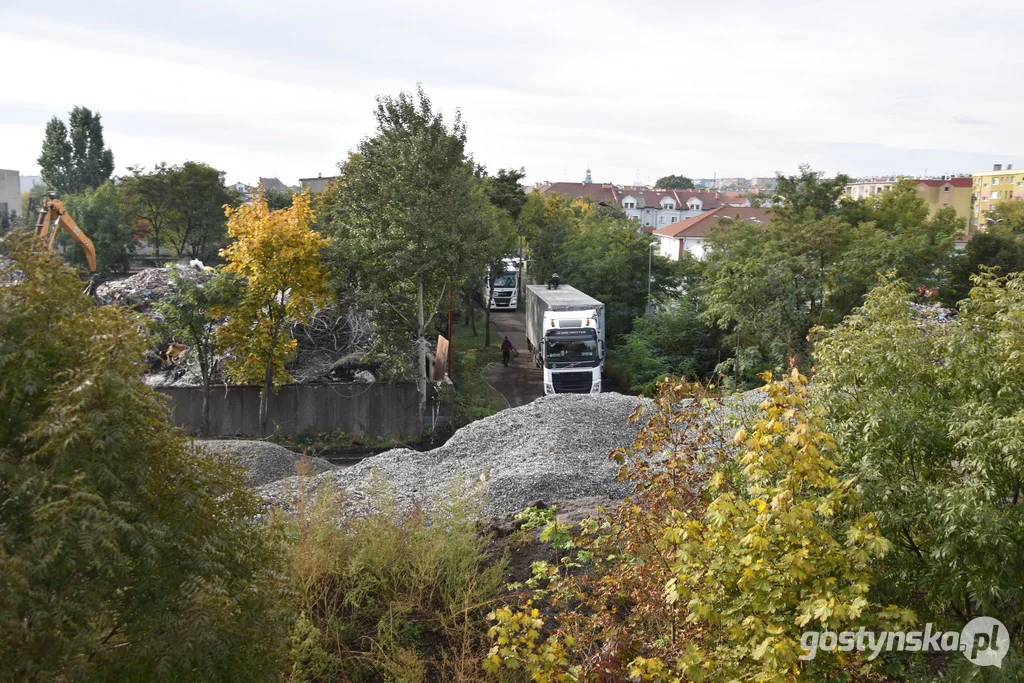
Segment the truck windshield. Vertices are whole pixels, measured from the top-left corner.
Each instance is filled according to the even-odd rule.
[[[562,340],[555,338],[549,338],[546,343],[545,348],[546,361],[554,367],[561,367],[565,364],[574,363],[579,363],[587,365],[592,365],[597,363],[599,359],[598,346],[596,339],[584,339]]]
[[[516,286],[516,272],[507,272],[499,274],[494,277],[493,284],[494,288],[512,288]]]

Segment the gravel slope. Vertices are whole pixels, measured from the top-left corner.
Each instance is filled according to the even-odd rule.
[[[561,500],[600,496],[621,498],[629,489],[614,481],[618,466],[607,459],[611,449],[631,444],[639,428],[629,424],[627,420],[642,399],[611,393],[597,395],[559,395],[542,397],[525,406],[506,410],[460,429],[446,444],[427,453],[398,448],[370,458],[352,467],[329,471],[312,479],[307,483],[344,489],[347,501],[357,510],[372,502],[375,474],[389,484],[397,506],[404,509],[418,503],[430,507],[433,502],[449,494],[459,480],[467,487],[486,489],[484,515],[502,516],[519,510],[538,500]],[[290,508],[303,482],[294,476],[261,487],[256,491],[270,504]]]
[[[242,466],[246,472],[246,485],[252,488],[263,486],[281,479],[295,476],[297,464],[302,456],[276,444],[262,441],[248,440],[196,440],[196,444],[201,450],[217,460],[228,461]],[[308,458],[309,466],[313,474],[318,474],[335,468],[332,464],[320,458]]]

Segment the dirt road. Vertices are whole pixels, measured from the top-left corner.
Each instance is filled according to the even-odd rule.
[[[492,345],[495,361],[487,376],[488,383],[503,396],[508,407],[516,407],[529,403],[543,394],[543,371],[536,367],[528,350],[525,329],[525,314],[521,311],[491,311],[491,327],[498,332],[497,339],[492,338]],[[502,366],[499,348],[501,341],[506,334],[519,353],[517,357],[514,353],[508,367]],[[485,313],[481,309],[480,316]]]

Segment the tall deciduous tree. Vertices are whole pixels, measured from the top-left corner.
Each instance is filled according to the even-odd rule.
[[[838,201],[850,180],[848,176],[841,173],[830,179],[824,179],[822,173],[813,171],[808,164],[799,166],[799,174],[791,176],[776,175],[776,187],[774,195],[775,211],[781,216],[793,218],[819,218],[836,212],[838,208]]]
[[[280,666],[289,619],[281,599],[281,558],[257,519],[258,507],[237,473],[198,454],[170,422],[166,401],[140,381],[148,339],[140,331],[145,325],[132,311],[114,306],[98,306],[80,293],[81,283],[71,271],[27,242],[13,252],[14,263],[0,274],[0,384],[0,643],[4,680],[31,681],[78,680],[258,680]]]
[[[77,106],[70,112],[68,127],[57,116],[50,120],[46,126],[41,155],[38,159],[43,180],[58,193],[79,193],[88,188],[97,188],[111,177],[114,169],[114,160],[112,151],[104,146],[103,131],[100,114],[83,107]]]
[[[292,207],[276,211],[270,211],[262,194],[257,194],[251,203],[227,209],[228,231],[234,241],[220,253],[229,261],[222,270],[245,279],[246,284],[240,301],[231,308],[227,323],[217,331],[218,345],[231,351],[234,358],[227,364],[228,375],[238,382],[262,382],[259,420],[262,430],[266,430],[267,408],[271,391],[290,379],[284,364],[292,358],[297,342],[286,334],[284,326],[287,321],[305,321],[319,307],[325,306],[331,299],[326,270],[321,260],[321,251],[330,241],[310,228],[314,217],[308,191],[295,196]]]
[[[189,161],[181,165],[170,166],[160,163],[149,174],[141,167],[130,168],[131,174],[122,180],[127,202],[137,218],[143,221],[149,232],[150,240],[159,256],[161,245],[169,244],[179,257],[188,256],[205,260],[213,258],[225,243],[227,238],[224,205],[238,205],[238,195],[224,185],[224,173],[204,163]]]
[[[326,199],[330,212],[329,229],[334,238],[329,253],[341,291],[356,291],[372,311],[377,339],[399,355],[406,355],[410,338],[414,341],[415,363],[411,363],[418,387],[421,425],[425,426],[427,391],[427,334],[431,326],[431,318],[454,283],[482,276],[488,258],[481,258],[479,247],[494,239],[496,218],[465,151],[466,131],[458,112],[450,126],[434,108],[421,88],[417,93],[378,98],[375,115],[378,127],[374,136],[364,139],[343,166],[341,176]]]
[[[659,189],[693,189],[695,185],[692,179],[681,175],[670,175],[657,179],[655,187]]]

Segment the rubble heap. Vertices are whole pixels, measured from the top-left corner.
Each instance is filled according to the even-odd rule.
[[[196,445],[200,447],[201,451],[219,461],[224,461],[239,465],[246,471],[246,486],[253,488],[265,485],[297,474],[296,469],[303,457],[281,446],[268,442],[249,440],[196,440]],[[311,474],[318,474],[334,469],[334,465],[320,458],[307,458],[303,466],[308,467]]]
[[[205,281],[211,277],[211,273],[189,266],[172,266],[165,268],[149,268],[127,278],[103,283],[97,287],[96,296],[103,303],[134,307],[141,312],[149,312],[156,303],[173,294],[176,290],[171,274],[172,269],[176,269],[177,273],[183,278],[195,281]]]

